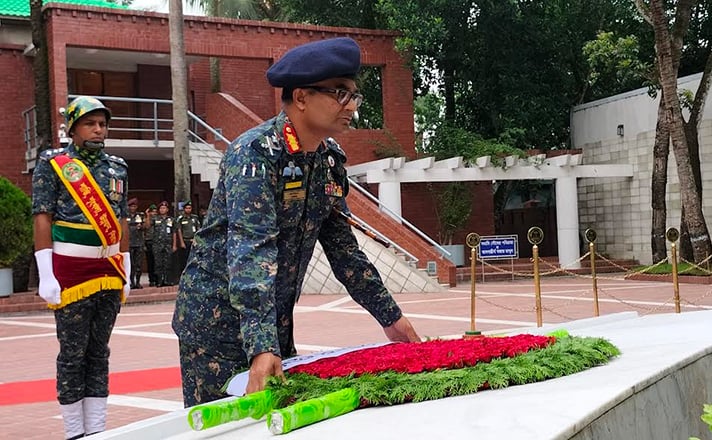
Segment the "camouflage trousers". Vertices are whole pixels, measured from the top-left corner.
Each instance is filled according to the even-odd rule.
[[[226,393],[222,389],[233,375],[249,367],[246,356],[240,344],[214,341],[199,343],[179,338],[179,348],[184,406],[189,407],[227,397]]]
[[[147,270],[149,277],[149,283],[154,286],[156,282],[155,269],[155,262],[153,252],[153,242],[148,240],[145,243],[146,252],[146,256]]]
[[[143,255],[143,251],[142,247],[135,247],[131,246],[130,249],[131,267],[130,282],[130,286],[134,287],[139,285],[142,272]]]
[[[171,245],[158,242],[153,242],[153,250],[156,281],[158,285],[165,285],[171,282],[171,270],[173,254]]]
[[[179,278],[186,266],[187,262],[192,246],[192,239],[184,239],[185,249],[179,248],[177,252],[177,264],[178,266],[176,271]]]
[[[108,343],[120,308],[120,290],[108,290],[98,292],[86,298],[54,311],[59,351],[56,362],[57,394],[59,403],[63,405],[76,402],[86,397],[108,397],[109,349]]]

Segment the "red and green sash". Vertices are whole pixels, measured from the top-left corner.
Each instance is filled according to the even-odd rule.
[[[67,155],[57,155],[49,162],[78,206],[87,218],[100,240],[103,247],[107,247],[120,242],[122,234],[121,225],[103,192],[89,170],[80,160],[71,158]],[[79,265],[91,279],[76,284],[80,280],[73,276],[63,282],[61,274],[68,272],[56,270],[55,274],[62,288],[62,303],[50,308],[59,308],[104,289],[121,289],[128,276],[124,271],[123,256],[120,252],[114,255],[107,255],[105,259],[80,259],[85,261]],[[62,264],[62,260],[77,260],[77,257],[67,257],[54,254],[53,260],[61,266],[77,267],[77,261],[66,265]],[[101,266],[104,261],[109,262],[120,278],[108,276],[105,270],[100,270]],[[92,268],[98,269],[93,272]]]

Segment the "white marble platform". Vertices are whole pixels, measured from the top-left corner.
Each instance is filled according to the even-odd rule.
[[[363,409],[280,436],[286,440],[338,439],[343,440],[418,439],[564,439],[589,440],[622,439],[656,440],[687,439],[691,436],[712,440],[708,427],[699,420],[703,403],[712,403],[712,311],[640,316],[631,312],[572,322],[542,329],[522,329],[516,333],[539,333],[565,327],[572,335],[603,337],[617,345],[623,354],[608,364],[573,375],[548,381],[421,403]],[[269,432],[265,421],[245,420],[200,432],[191,431],[186,420],[187,409],[121,427],[95,436],[94,440],[111,439],[117,440],[260,439],[278,438]]]

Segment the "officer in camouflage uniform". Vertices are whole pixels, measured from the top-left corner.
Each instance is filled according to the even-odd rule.
[[[179,215],[176,220],[176,239],[178,254],[178,262],[177,273],[181,274],[187,263],[187,259],[190,253],[194,236],[201,224],[198,216],[192,213],[192,204],[190,200],[185,202],[183,209],[183,214]]]
[[[150,216],[156,216],[158,212],[156,204],[151,204],[144,214],[144,229],[145,251],[146,260],[149,279],[149,286],[152,287],[156,286],[155,264],[153,252],[153,228],[148,220]]]
[[[57,392],[62,414],[66,439],[78,438],[105,430],[107,407],[109,359],[109,340],[122,300],[128,298],[130,287],[122,273],[130,273],[127,192],[127,166],[123,159],[108,155],[102,150],[111,113],[99,100],[81,95],[69,104],[65,114],[72,142],[65,148],[44,151],[40,156],[33,174],[32,184],[35,252],[39,274],[39,294],[54,311],[59,349],[57,360]],[[117,227],[102,229],[91,225],[98,219],[86,215],[66,186],[72,184],[81,185],[81,192],[91,195],[93,201],[105,197],[106,203],[81,202],[84,208],[90,206],[94,216],[101,212],[102,218],[111,210],[118,222],[109,221]]]
[[[132,272],[130,275],[130,287],[133,289],[143,289],[140,283],[141,273],[141,268],[143,260],[144,246],[144,218],[143,214],[137,211],[138,205],[138,198],[133,198],[128,201],[129,213],[128,221],[130,238],[130,250],[132,265]]]
[[[158,216],[150,215],[147,219],[152,229],[153,244],[152,244],[155,268],[156,284],[159,287],[173,285],[170,278],[171,270],[171,259],[176,249],[175,232],[175,224],[174,219],[168,214],[169,208],[168,201],[164,201],[159,204]]]
[[[296,355],[293,333],[293,312],[317,239],[322,246],[336,276],[345,286],[352,298],[375,317],[391,341],[418,341],[419,337],[384,285],[375,268],[361,251],[343,213],[349,213],[345,201],[348,189],[344,152],[330,136],[346,132],[363,98],[357,91],[354,79],[360,67],[360,48],[351,38],[337,38],[305,44],[290,50],[267,71],[267,78],[272,86],[282,87],[283,110],[279,115],[244,133],[233,142],[223,157],[218,184],[214,191],[205,222],[195,237],[187,266],[180,280],[172,326],[179,340],[184,405],[190,406],[224,397],[221,387],[240,369],[250,368],[247,393],[263,389],[268,376],[282,375],[281,359]]]

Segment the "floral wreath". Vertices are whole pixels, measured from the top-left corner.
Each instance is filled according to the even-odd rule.
[[[271,378],[266,390],[230,400],[223,400],[193,407],[188,414],[188,424],[196,431],[249,417],[260,419],[266,415],[269,429],[273,434],[283,434],[316,422],[341,415],[359,408],[424,401],[469,394],[488,389],[499,389],[512,385],[521,385],[573,374],[607,362],[621,351],[604,338],[573,337],[561,330],[546,336],[524,334],[512,336],[494,337],[487,336],[449,340],[435,339],[423,342],[396,343],[353,351],[339,356],[323,358],[310,363],[294,366],[285,372],[286,380]]]

